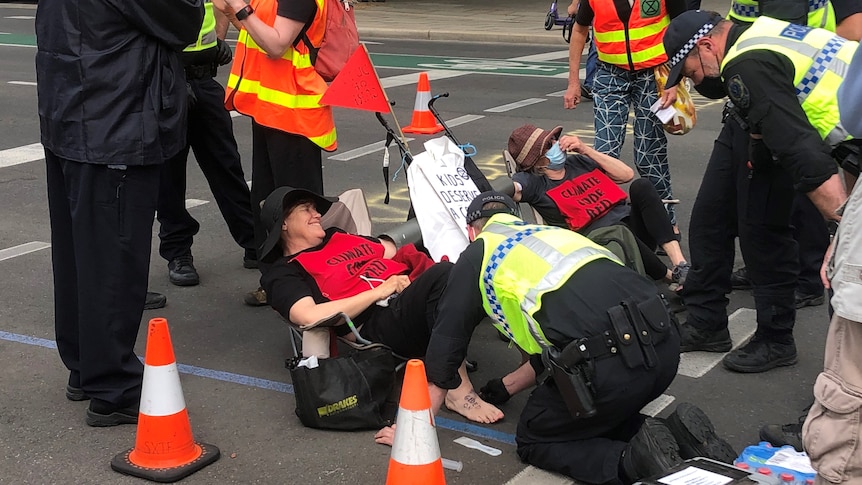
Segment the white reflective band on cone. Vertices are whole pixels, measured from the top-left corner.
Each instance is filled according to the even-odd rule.
[[[428,105],[430,101],[431,97],[431,93],[428,91],[418,91],[415,102],[414,109],[416,111],[429,111]]]
[[[429,410],[417,411],[410,411],[399,407],[396,423],[395,434],[391,456],[392,460],[405,465],[425,465],[433,463],[441,458],[433,416]]]
[[[140,413],[150,416],[169,416],[178,413],[186,408],[176,363],[162,366],[145,366],[143,378],[142,396],[140,404]]]

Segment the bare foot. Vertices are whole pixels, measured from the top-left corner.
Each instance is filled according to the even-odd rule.
[[[472,421],[482,423],[493,423],[498,421],[504,417],[504,414],[496,407],[483,400],[471,389],[465,394],[459,394],[457,389],[448,392],[445,398],[445,404],[448,409],[461,415]]]

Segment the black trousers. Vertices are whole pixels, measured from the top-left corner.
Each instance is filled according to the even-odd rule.
[[[793,235],[798,244],[799,274],[797,282],[797,291],[804,295],[823,295],[824,287],[820,277],[820,269],[830,240],[829,233],[822,215],[813,203],[806,195],[797,193],[794,202],[794,207],[792,213]]]
[[[433,265],[412,282],[399,296],[391,300],[388,307],[375,306],[373,315],[363,326],[361,334],[373,342],[385,343],[396,353],[404,357],[413,358],[424,357],[430,340],[431,330],[436,320],[438,303],[446,287],[453,264],[448,262],[442,262]]]
[[[569,412],[553,380],[549,378],[532,392],[521,414],[516,433],[517,453],[523,461],[538,467],[563,474],[588,484],[620,484],[619,465],[622,453],[643,422],[644,417],[638,413],[642,407],[662,394],[674,379],[679,364],[679,337],[674,326],[670,334],[655,347],[658,359],[658,365],[651,369],[640,367],[633,369],[627,368],[620,357],[616,356],[596,361],[594,378],[596,415],[590,418],[575,420]]]
[[[136,405],[140,399],[143,366],[134,353],[134,347],[143,311],[147,287],[154,213],[156,209],[160,167],[156,165],[113,168],[103,165],[80,163],[61,158],[46,150],[47,182],[51,232],[56,342],[61,359],[70,372],[69,384],[83,389],[90,397],[120,406]]]
[[[322,155],[321,148],[304,136],[288,133],[261,125],[252,120],[253,151],[252,160],[252,179],[251,194],[256,248],[260,248],[266,237],[267,228],[260,221],[261,204],[272,191],[279,187],[286,186],[305,189],[323,195]],[[260,273],[265,273],[268,264],[260,264]]]
[[[666,276],[667,268],[663,261],[654,253],[658,244],[664,244],[674,239],[673,229],[659,195],[653,184],[648,179],[637,179],[630,184],[629,191],[629,198],[631,202],[631,213],[624,221],[637,239],[646,274],[655,280],[660,280]]]
[[[212,77],[188,80],[197,98],[195,105],[189,110],[188,127],[188,145],[180,153],[163,164],[158,205],[159,236],[160,240],[159,253],[167,261],[191,252],[194,236],[199,231],[200,225],[185,208],[188,152],[191,148],[214,196],[220,211],[234,240],[252,257],[256,254],[253,226],[250,191],[245,179],[229,113],[224,107],[224,88]]]
[[[791,340],[795,317],[794,294],[798,272],[797,245],[793,238],[790,216],[795,194],[790,176],[777,166],[762,167],[752,170],[747,167],[750,135],[732,118],[728,117],[716,141],[692,210],[689,232],[689,245],[692,265],[682,294],[688,311],[687,323],[701,329],[717,330],[727,326],[727,293],[731,292],[730,276],[733,266],[735,250],[735,236],[739,237],[741,250],[752,282],[757,316],[756,336],[781,341]]]

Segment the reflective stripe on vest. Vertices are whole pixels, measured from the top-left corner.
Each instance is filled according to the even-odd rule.
[[[631,16],[626,23],[621,20],[612,0],[589,0],[594,13],[593,26],[598,57],[604,62],[629,70],[639,70],[654,67],[668,60],[661,42],[670,20],[663,0],[633,0]],[[641,16],[649,10],[650,16]]]
[[[851,138],[840,122],[840,112],[837,100],[837,91],[843,81],[850,62],[858,46],[857,42],[845,40],[824,29],[813,29],[761,16],[737,41],[728,51],[721,65],[722,72],[730,61],[745,52],[760,49],[766,49],[786,56],[794,66],[794,83],[797,97],[809,121],[825,141],[833,147],[842,141]]]
[[[534,315],[541,307],[541,299],[544,294],[558,289],[579,269],[588,263],[598,259],[608,259],[623,265],[611,252],[580,235],[561,228],[528,224],[513,216],[506,214],[495,214],[488,222],[478,237],[484,243],[484,257],[479,282],[484,307],[496,328],[529,354],[537,354],[550,345]]]
[[[815,28],[823,28],[834,32],[836,27],[836,20],[834,9],[829,0],[808,0],[808,9],[807,26]],[[733,20],[746,23],[752,23],[760,16],[759,3],[757,0],[733,0],[727,18]]]
[[[216,26],[216,22],[211,1],[208,1],[204,4],[205,8],[205,13],[203,21],[197,41],[183,49],[184,52],[194,52],[201,51],[217,46]]]
[[[225,104],[227,109],[234,110],[251,117],[259,124],[282,131],[303,136],[325,150],[330,151],[337,149],[336,133],[331,107],[320,105],[320,100],[328,85],[313,68],[307,46],[302,42],[288,48],[280,59],[270,59],[262,48],[256,44],[246,30],[242,29],[239,35],[233,63],[226,87]],[[314,45],[319,45],[323,37],[325,26],[325,0],[316,0],[317,12],[307,31],[310,42]],[[267,25],[273,25],[277,16],[277,0],[252,0],[251,4],[260,20]]]

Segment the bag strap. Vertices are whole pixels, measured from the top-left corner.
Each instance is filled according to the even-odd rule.
[[[309,54],[312,66],[314,65],[318,56],[319,48],[314,46],[310,41],[307,32],[313,21],[317,10],[317,6],[315,2],[315,10],[310,18],[303,26],[293,43],[293,47],[296,48],[301,40],[306,45],[309,50]]]

